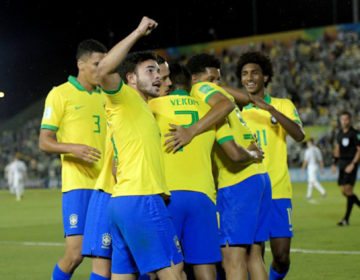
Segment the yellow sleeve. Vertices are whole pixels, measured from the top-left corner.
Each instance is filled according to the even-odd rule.
[[[41,127],[43,129],[48,129],[52,130],[57,131],[59,127],[63,117],[65,109],[65,103],[64,99],[60,94],[56,87],[52,90],[51,90],[47,97],[45,102],[45,106],[42,120]]]
[[[108,102],[108,104],[113,105],[115,105],[121,103],[121,97],[124,91],[126,91],[127,84],[124,84],[123,80],[121,80],[118,89],[113,91],[102,89],[102,91],[106,94],[106,98]]]
[[[217,93],[221,93],[225,95],[227,95],[223,92],[225,92],[222,88],[213,83],[207,82],[202,82],[196,85],[195,84],[194,97],[198,98],[202,100],[207,104],[210,97]]]
[[[281,113],[283,114],[290,119],[302,126],[302,123],[300,119],[299,115],[295,106],[292,102],[292,101],[288,99],[284,99],[281,108]]]
[[[216,128],[216,140],[219,145],[222,145],[224,142],[229,141],[234,141],[234,138],[230,127],[227,121],[220,126]]]

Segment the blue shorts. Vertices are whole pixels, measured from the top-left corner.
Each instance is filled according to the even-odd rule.
[[[205,264],[218,262],[222,259],[220,247],[216,209],[215,205],[207,195],[203,193],[192,191],[171,191],[170,202],[168,206],[168,209],[181,243],[184,254],[185,262],[191,264]]]
[[[64,236],[79,235],[83,235],[84,231],[87,213],[89,202],[92,194],[94,190],[86,189],[79,189],[70,191],[63,193],[62,198],[63,223],[64,227]]]
[[[89,204],[86,221],[83,240],[82,255],[95,257],[111,258],[112,252],[111,238],[109,224],[108,213],[107,211],[108,203],[111,197],[111,194],[101,191],[95,190],[92,195]]]
[[[230,245],[249,245],[254,243],[258,227],[259,214],[261,211],[261,206],[265,188],[267,190],[268,178],[267,174],[256,174],[235,185],[223,188],[218,191],[217,202],[217,208],[220,215],[220,244],[224,247],[227,243]]]
[[[110,231],[113,241],[112,268],[112,273],[119,274],[126,274],[139,272],[143,274],[171,266],[171,261],[175,264],[180,263],[183,259],[180,243],[170,218],[169,213],[161,196],[159,195],[145,195],[141,196],[124,196],[112,197],[108,205],[108,209],[110,225]]]
[[[291,199],[272,199],[272,205],[270,223],[270,238],[293,237],[292,211],[292,206]]]
[[[257,223],[257,227],[255,237],[255,242],[264,242],[269,240],[270,234],[270,221],[272,205],[272,196],[271,181],[269,176],[268,173],[264,173],[266,174],[263,174],[265,181],[265,188],[263,194],[262,200],[260,206],[258,218]]]

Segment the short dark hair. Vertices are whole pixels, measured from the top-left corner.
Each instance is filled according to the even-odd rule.
[[[156,54],[156,58],[158,59],[156,59],[158,64],[160,65],[166,63],[164,62],[168,62],[161,56],[162,55]]]
[[[150,51],[137,51],[139,52],[135,52],[129,53],[117,69],[117,71],[120,75],[123,80],[127,85],[128,81],[126,77],[126,75],[129,73],[135,72],[137,65],[142,62],[149,60],[153,60],[157,62],[157,56],[154,52]]]
[[[247,52],[241,55],[238,61],[236,69],[236,75],[241,83],[242,77],[241,73],[243,68],[245,64],[252,63],[259,65],[262,70],[263,75],[265,75],[269,77],[267,81],[265,81],[265,87],[271,82],[273,74],[273,70],[272,65],[270,58],[266,55],[260,52],[256,51],[250,51],[252,52]]]
[[[178,63],[174,63],[169,66],[170,73],[169,77],[172,83],[172,89],[174,90],[178,89],[182,89],[188,92],[190,92],[192,84],[192,80],[191,75],[187,68],[184,66]]]
[[[187,68],[191,74],[196,74],[201,73],[206,71],[205,67],[206,68],[215,68],[219,69],[221,64],[219,60],[215,56],[204,53],[200,54],[198,54],[191,57],[186,65]]]
[[[108,50],[107,49],[103,44],[96,40],[92,39],[88,39],[79,43],[77,50],[76,57],[77,60],[86,55],[90,55],[95,52],[103,53],[107,53]]]
[[[340,116],[345,115],[347,115],[349,118],[350,120],[352,118],[352,114],[348,111],[342,111],[340,115]]]

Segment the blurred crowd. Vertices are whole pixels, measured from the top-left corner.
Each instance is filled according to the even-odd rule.
[[[319,146],[323,153],[325,165],[330,165],[332,154],[332,145],[338,126],[338,116],[341,111],[346,110],[352,113],[354,127],[359,129],[360,121],[360,51],[359,34],[351,31],[342,31],[336,40],[325,34],[321,40],[313,41],[295,40],[286,44],[276,40],[273,44],[252,44],[232,47],[224,50],[220,56],[222,63],[222,74],[225,83],[232,86],[239,86],[235,73],[237,59],[241,53],[250,50],[258,50],[267,53],[273,62],[274,72],[273,80],[268,89],[269,93],[273,96],[291,99],[295,104],[305,127],[310,126],[316,126],[327,127],[322,133],[315,136],[315,143]],[[26,162],[30,179],[35,179],[44,187],[53,187],[54,182],[59,182],[60,174],[60,160],[58,156],[41,152],[38,147],[38,137],[41,118],[30,119],[20,127],[16,127],[12,130],[5,130],[1,132],[0,147],[0,172],[4,175],[4,169],[16,152],[20,153],[22,159]],[[305,145],[296,143],[289,138],[289,167],[297,167],[301,165]]]

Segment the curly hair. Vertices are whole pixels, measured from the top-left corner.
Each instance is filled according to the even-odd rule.
[[[271,61],[269,57],[264,54],[260,52],[253,51],[251,52],[247,52],[241,55],[238,61],[236,69],[236,75],[240,82],[241,82],[242,78],[241,71],[245,64],[252,63],[259,65],[262,70],[263,75],[268,76],[268,80],[264,82],[265,88],[271,82],[273,74],[273,70]]]

